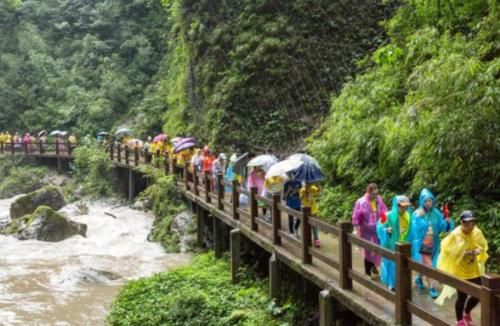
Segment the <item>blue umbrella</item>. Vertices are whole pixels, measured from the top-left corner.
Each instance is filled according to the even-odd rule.
[[[323,180],[325,178],[319,167],[312,163],[304,163],[299,167],[291,172],[293,176],[296,180],[300,182],[313,183]]]

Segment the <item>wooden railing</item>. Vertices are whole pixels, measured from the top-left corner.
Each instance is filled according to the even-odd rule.
[[[352,224],[344,221],[338,225],[333,225],[312,217],[309,208],[304,208],[300,211],[294,210],[283,204],[279,195],[274,195],[271,199],[259,196],[256,187],[248,190],[241,187],[236,181],[228,182],[224,180],[222,175],[213,176],[199,172],[188,164],[181,166],[173,159],[162,153],[143,153],[137,148],[130,149],[126,146],[117,145],[107,148],[110,159],[115,162],[133,167],[143,164],[151,164],[164,169],[164,173],[177,176],[178,186],[220,211],[229,214],[236,221],[248,221],[251,232],[259,233],[259,228],[271,230],[271,241],[274,246],[283,246],[283,240],[299,249],[302,264],[315,264],[316,260],[339,273],[339,286],[345,290],[352,290],[355,282],[395,304],[395,319],[398,324],[410,325],[414,315],[433,325],[451,325],[455,323],[443,319],[420,306],[412,300],[412,273],[418,273],[431,278],[442,284],[448,285],[479,299],[481,303],[481,325],[487,326],[500,325],[500,274],[487,274],[483,276],[481,286],[457,278],[451,275],[422,264],[411,259],[411,246],[407,243],[398,243],[394,252],[352,234]],[[368,250],[387,259],[395,261],[396,267],[396,288],[394,292],[353,268],[353,246]],[[338,240],[338,252],[337,256],[314,247],[311,240],[311,230],[313,226],[325,233],[333,234]],[[282,229],[281,222],[282,213],[289,215],[301,221],[301,238],[292,237]],[[56,141],[55,147],[41,145],[38,151],[41,155],[51,148],[58,155],[66,156],[71,155],[70,145],[66,144],[67,151],[62,154]],[[263,202],[270,213],[271,223],[258,217],[258,201]],[[16,152],[15,147],[0,144],[0,153]],[[248,206],[240,207],[240,194],[248,196]],[[223,187],[231,187],[231,195],[226,198]],[[24,154],[37,154],[28,150]]]

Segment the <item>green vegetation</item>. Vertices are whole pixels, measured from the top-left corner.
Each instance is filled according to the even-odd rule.
[[[81,192],[77,195],[94,197],[109,196],[118,193],[117,188],[117,179],[116,170],[113,166],[113,164],[109,159],[108,154],[96,144],[85,146],[80,146],[75,149],[74,154],[75,158],[72,167],[74,177],[66,188],[66,192],[70,195],[76,195],[74,192],[76,187],[81,186]]]
[[[500,257],[500,237],[497,231],[500,226],[500,191],[500,147],[498,142],[500,114],[499,8],[496,1],[476,0],[430,1],[407,1],[385,25],[391,42],[380,47],[360,64],[364,72],[348,83],[333,101],[330,116],[311,139],[310,148],[318,158],[329,178],[322,200],[323,217],[331,220],[348,219],[356,196],[361,195],[367,182],[378,182],[385,193],[386,202],[390,203],[390,197],[395,193],[408,193],[416,200],[421,187],[428,187],[437,194],[440,203],[450,202],[455,218],[463,208],[474,209],[481,220],[481,227],[486,230],[493,255]]]
[[[44,184],[43,178],[48,173],[48,169],[31,165],[24,162],[21,155],[14,156],[0,156],[0,199],[10,198],[16,195],[31,192],[43,186]]]
[[[69,0],[6,0],[0,2],[0,72],[0,101],[2,108],[0,115],[0,129],[39,131],[46,128],[61,129],[73,128],[81,134],[109,128],[118,123],[125,122],[134,117],[132,109],[149,106],[144,100],[147,86],[154,83],[153,78],[158,71],[166,49],[165,33],[169,30],[167,18],[160,1],[152,0],[118,1],[108,0],[75,1]],[[146,126],[154,129],[161,127],[161,121]]]
[[[160,243],[167,252],[178,252],[180,249],[179,244],[181,236],[180,230],[172,230],[172,223],[177,215],[187,210],[187,208],[175,186],[175,178],[172,176],[166,176],[163,171],[151,166],[140,166],[140,171],[150,180],[151,184],[146,190],[141,193],[138,199],[146,202],[146,206],[150,208],[155,215],[155,219],[150,236],[152,240]],[[194,225],[189,227],[188,232],[193,232]]]
[[[327,1],[295,0],[285,1],[263,0],[257,1],[163,0],[173,22],[170,49],[171,62],[176,63],[176,70],[170,70],[169,82],[171,90],[167,97],[169,109],[164,129],[173,133],[192,133],[220,148],[235,147],[242,149],[261,150],[265,148],[282,151],[290,150],[302,143],[303,139],[327,112],[331,94],[337,92],[347,77],[355,71],[355,62],[382,42],[384,38],[379,22],[390,15],[393,9],[392,1],[381,3],[365,1],[355,9],[341,1]]]
[[[264,281],[256,281],[244,276],[242,283],[238,285],[231,285],[229,266],[227,260],[216,260],[212,254],[204,254],[196,257],[190,265],[157,275],[153,277],[130,282],[122,288],[113,306],[107,322],[111,325],[198,325],[202,326],[247,325],[292,325],[294,320],[299,316],[299,309],[292,304],[288,303],[282,306],[278,306],[268,299]]]

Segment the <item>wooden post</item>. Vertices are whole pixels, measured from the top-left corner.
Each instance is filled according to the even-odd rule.
[[[109,144],[110,156],[110,160],[113,161],[114,159],[114,147],[112,143]]]
[[[199,183],[199,179],[198,172],[196,166],[193,166],[193,185],[194,189],[193,189],[195,196],[199,196],[199,188],[198,190]]]
[[[39,144],[39,153],[42,154],[44,153],[43,143],[40,139]]]
[[[303,216],[301,225],[302,235],[302,260],[304,264],[311,264],[312,262],[312,257],[310,253],[309,252],[309,248],[312,244],[311,235],[311,227],[308,220],[311,212],[310,207],[304,207],[302,208]]]
[[[240,217],[238,212],[239,204],[239,197],[238,188],[239,184],[237,180],[233,180],[232,183],[232,193],[233,217],[235,220],[239,220]]]
[[[165,175],[171,174],[170,173],[170,162],[169,157],[167,153],[165,153],[164,167]]]
[[[59,142],[56,138],[55,144],[56,148],[55,152],[58,157],[59,155]]]
[[[218,204],[218,208],[219,210],[223,210],[224,208],[223,199],[224,201],[224,192],[223,177],[222,173],[218,173],[217,176],[217,188]]]
[[[155,164],[158,169],[160,167],[159,163],[160,165],[160,158],[161,154],[160,150],[157,150],[155,154],[156,158],[155,159]]]
[[[230,241],[231,263],[231,279],[233,284],[236,284],[240,282],[239,274],[239,270],[241,263],[241,233],[240,229],[233,229],[230,233]]]
[[[139,166],[139,162],[140,158],[139,148],[137,147],[135,147],[134,150],[134,158],[135,166]]]
[[[495,274],[489,273],[482,276],[481,303],[481,325],[488,326],[500,326],[500,299],[497,297],[500,293],[500,274]]]
[[[3,154],[4,154],[4,142],[3,139],[1,143],[0,141],[0,153]]]
[[[71,156],[72,152],[72,145],[68,140],[67,145],[68,151],[67,149],[68,156]]]
[[[319,324],[321,326],[329,326],[333,325],[333,313],[332,315],[333,309],[332,296],[329,290],[324,290],[319,293],[319,315],[320,319]]]
[[[186,161],[183,167],[183,171],[184,181],[185,188],[186,190],[190,190],[189,185],[189,179],[188,175],[189,171],[189,163],[187,162]]]
[[[121,162],[121,144],[117,144],[117,161],[120,162]]]
[[[396,257],[395,261],[396,265],[396,303],[395,301],[396,308],[396,323],[404,326],[412,324],[412,318],[411,314],[407,308],[407,301],[411,301],[412,297],[412,290],[411,286],[412,276],[411,270],[408,266],[408,262],[411,257],[411,244],[407,243],[396,243]]]
[[[206,203],[210,203],[211,201],[211,199],[209,195],[210,191],[210,183],[209,176],[205,171],[204,173],[204,177],[205,195],[205,201]]]
[[[14,141],[11,141],[11,152],[13,156],[15,153],[15,145]]]
[[[250,209],[251,227],[252,231],[256,231],[258,230],[258,226],[256,222],[256,219],[258,215],[258,203],[256,198],[258,189],[256,188],[258,187],[252,187],[250,190],[250,196],[249,201],[250,205]]]
[[[135,177],[133,171],[133,169],[129,168],[129,189],[128,193],[129,201],[132,203],[135,197]]]
[[[215,216],[213,216],[213,220],[214,248],[214,254],[216,258],[221,258],[223,253],[223,245],[222,226],[222,222]]]
[[[125,157],[125,164],[128,165],[129,165],[129,155],[130,151],[128,145],[125,145],[124,153]]]
[[[352,280],[348,274],[350,269],[352,269],[352,247],[350,242],[348,242],[348,234],[352,232],[352,224],[349,222],[341,222],[340,225],[339,248],[339,261],[340,269],[339,273],[340,285],[342,289],[352,289]]]
[[[204,215],[202,206],[198,204],[197,207],[197,243],[199,247],[203,247],[204,243],[203,239],[204,231],[204,224],[205,226],[204,219]]]
[[[279,208],[279,205],[281,201],[281,198],[279,194],[275,194],[274,196],[273,194],[272,215],[273,239],[273,243],[276,245],[281,245],[281,238],[279,232],[281,228],[281,212]]]
[[[279,298],[280,282],[279,265],[278,267],[279,262],[276,256],[273,252],[269,260],[269,296],[271,299],[275,299],[277,301]]]
[[[27,143],[23,142],[24,153],[26,156],[29,152],[28,147],[29,145]]]
[[[170,169],[171,173],[177,177],[177,159],[175,156],[171,158],[171,167]]]

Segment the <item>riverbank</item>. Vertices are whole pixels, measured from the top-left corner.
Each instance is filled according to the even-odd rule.
[[[160,245],[146,240],[155,218],[150,214],[135,210],[114,201],[87,202],[89,210],[87,214],[81,216],[75,204],[66,205],[60,212],[72,220],[88,225],[87,237],[75,236],[61,242],[51,243],[32,240],[21,241],[11,237],[0,236],[0,304],[2,308],[0,319],[4,325],[20,324],[29,325],[102,325],[113,298],[125,282],[166,270],[175,266],[186,264],[190,259],[189,255],[165,253]],[[0,215],[5,219],[12,199],[0,200]],[[105,213],[111,213],[115,218]]]

